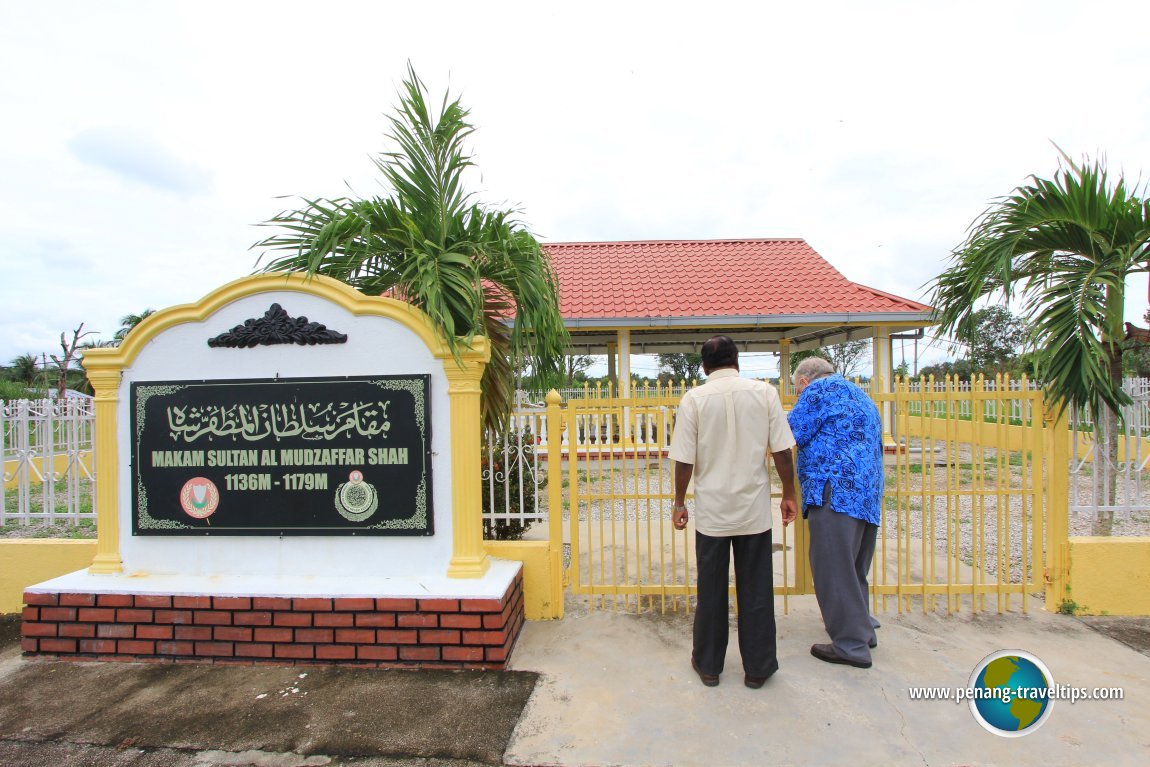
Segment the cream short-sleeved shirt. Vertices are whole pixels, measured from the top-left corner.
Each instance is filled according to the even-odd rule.
[[[751,535],[763,532],[771,528],[771,488],[767,461],[770,454],[790,449],[796,444],[776,390],[769,383],[741,378],[734,368],[722,368],[712,372],[704,384],[687,392],[682,398],[676,417],[669,456],[672,460],[693,465],[695,529],[699,532],[711,536]]]

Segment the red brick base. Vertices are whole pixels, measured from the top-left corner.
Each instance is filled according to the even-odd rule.
[[[284,665],[309,664],[345,664],[413,668],[503,669],[525,620],[521,570],[501,599],[411,598],[308,598],[71,593],[24,593],[22,645],[26,655],[108,661],[197,662]]]

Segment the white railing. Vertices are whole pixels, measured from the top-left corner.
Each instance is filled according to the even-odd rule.
[[[486,538],[518,537],[529,527],[547,519],[545,484],[547,471],[540,464],[540,458],[546,449],[546,426],[545,409],[516,409],[510,418],[509,428],[500,435],[488,429],[483,444],[482,469],[483,515]]]
[[[1132,511],[1144,516],[1150,509],[1150,477],[1145,476],[1150,466],[1150,378],[1124,380],[1124,389],[1134,402],[1124,407],[1121,424],[1110,424],[1108,418],[1098,425],[1083,412],[1072,407],[1070,414],[1070,427],[1072,436],[1069,509],[1072,514],[1088,514],[1100,519],[1103,515],[1129,522]],[[1117,433],[1114,439],[1108,439],[1111,428]],[[1112,455],[1107,448],[1111,443],[1115,449]]]
[[[94,410],[92,399],[84,397],[59,400],[18,400],[0,403],[0,466],[3,470],[3,498],[0,504],[0,525],[62,522],[75,525],[84,520],[96,520],[93,440]]]

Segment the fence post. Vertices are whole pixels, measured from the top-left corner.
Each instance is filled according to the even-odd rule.
[[[795,475],[793,480],[797,495],[797,504],[800,511],[792,525],[793,533],[795,588],[795,594],[814,594],[813,579],[811,574],[809,556],[809,545],[807,523],[801,513],[804,506],[798,474],[796,459],[795,464]]]
[[[1043,411],[1045,429],[1046,477],[1046,559],[1044,572],[1045,590],[1045,609],[1051,612],[1059,612],[1070,586],[1069,579],[1068,511],[1069,503],[1069,467],[1070,463],[1068,426],[1065,410],[1058,411],[1054,405],[1044,400]]]
[[[558,436],[562,434],[562,422],[561,395],[553,388],[546,396],[546,420],[549,437],[547,445],[549,552],[551,582],[549,586],[552,617],[560,619],[564,616],[563,571],[563,543],[562,536],[563,520],[562,497],[562,446],[563,440]],[[570,449],[574,449],[574,443]]]

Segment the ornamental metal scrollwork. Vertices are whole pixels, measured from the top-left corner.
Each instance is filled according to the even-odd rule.
[[[273,303],[263,317],[250,319],[226,332],[208,340],[209,348],[249,348],[262,345],[295,344],[299,345],[340,344],[348,342],[346,335],[330,329],[321,323],[311,322],[304,316],[293,318],[277,303]]]

